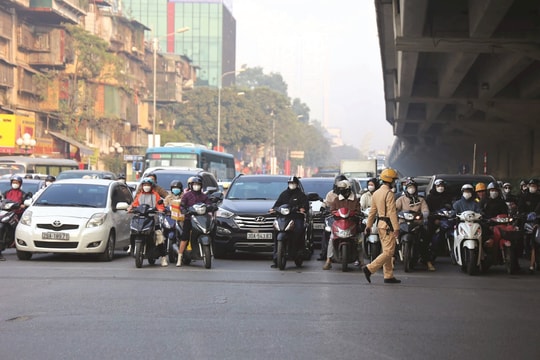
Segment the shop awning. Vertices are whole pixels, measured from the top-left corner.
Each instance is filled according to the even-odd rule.
[[[94,150],[91,148],[83,144],[78,141],[67,136],[56,132],[50,131],[47,133],[58,139],[68,143],[76,147],[80,150],[80,154],[83,155],[90,156],[94,154]]]

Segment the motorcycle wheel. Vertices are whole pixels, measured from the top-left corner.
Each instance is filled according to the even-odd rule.
[[[141,268],[143,264],[144,256],[143,251],[143,247],[141,242],[136,242],[135,244],[135,248],[133,253],[135,258],[135,264],[137,268]]]
[[[148,258],[148,263],[151,265],[155,265],[156,259],[157,258],[155,258],[151,257],[153,258]]]
[[[211,250],[209,245],[204,245],[202,246],[203,250],[203,262],[206,269],[210,269],[212,260],[211,259]]]
[[[403,242],[402,245],[403,260],[404,266],[404,271],[406,272],[410,272],[411,270],[410,263],[411,265],[411,250],[410,248],[411,244],[407,242]]]
[[[277,250],[276,254],[277,258],[277,263],[278,267],[280,270],[284,270],[286,266],[287,258],[286,259],[285,245],[284,241],[278,241],[277,244]]]
[[[476,262],[477,255],[475,249],[471,249],[467,248],[465,249],[466,267],[467,273],[470,275],[474,275],[476,272],[476,267],[477,269]]]
[[[342,268],[342,272],[347,272],[348,270],[348,249],[349,251],[347,244],[346,246],[345,244],[341,246],[341,252]]]
[[[178,258],[178,253],[176,252],[172,246],[169,247],[168,253],[169,263],[174,264],[177,262]]]
[[[192,251],[184,251],[184,252],[182,260],[183,265],[190,265],[192,260]]]
[[[23,251],[17,250],[16,252],[18,260],[22,260],[24,261],[29,260],[31,259],[33,254],[30,252]]]
[[[297,255],[295,259],[295,263],[296,267],[300,268],[301,266],[302,268],[303,262],[304,260],[302,255],[300,254],[298,255]]]

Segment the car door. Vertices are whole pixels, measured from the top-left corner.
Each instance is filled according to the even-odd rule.
[[[112,184],[111,195],[111,214],[114,226],[116,229],[116,248],[122,248],[129,245],[130,231],[130,222],[132,215],[125,210],[116,210],[117,203],[126,202],[130,205],[133,201],[131,192],[126,185],[118,182]]]

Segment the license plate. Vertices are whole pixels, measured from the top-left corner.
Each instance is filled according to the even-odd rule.
[[[55,232],[43,232],[42,235],[42,239],[55,240],[69,240],[69,233]]]
[[[247,233],[247,239],[267,240],[272,240],[273,238],[273,234],[271,233]]]
[[[313,229],[318,229],[316,230],[323,229],[325,228],[325,224],[321,223],[317,223],[313,224]]]

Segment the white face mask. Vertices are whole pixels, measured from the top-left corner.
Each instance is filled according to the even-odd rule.
[[[504,188],[503,191],[505,194],[509,194],[510,193],[510,189],[508,188]]]
[[[193,184],[192,187],[193,191],[200,191],[201,189],[201,185],[199,184]]]
[[[290,183],[289,185],[288,183],[288,187],[290,190],[294,190],[297,189],[297,185],[294,183]]]
[[[151,190],[151,186],[143,186],[143,191],[146,192],[150,192]]]
[[[467,200],[471,198],[472,197],[472,193],[468,192],[464,192],[463,194],[463,198]]]
[[[530,186],[529,188],[529,192],[532,193],[536,193],[537,191],[537,187],[535,186]]]
[[[416,190],[416,189],[412,187],[408,187],[410,188],[407,188],[407,192],[411,195],[415,194]]]
[[[492,199],[496,199],[498,196],[498,192],[496,191],[490,191],[490,198]]]
[[[443,193],[445,189],[445,187],[443,186],[438,186],[437,185],[436,190],[438,193]]]
[[[14,189],[19,189],[20,187],[19,183],[12,183],[11,187]]]
[[[375,186],[371,185],[369,187],[368,185],[368,190],[369,192],[373,192],[375,190]]]

